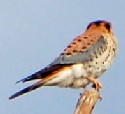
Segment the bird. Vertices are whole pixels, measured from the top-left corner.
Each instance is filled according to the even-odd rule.
[[[22,83],[35,80],[39,80],[37,82],[10,96],[9,99],[13,99],[19,96],[36,89],[42,86],[56,86],[64,88],[72,88],[76,89],[81,88],[86,88],[90,83],[93,84],[94,89],[98,91],[102,88],[102,84],[98,81],[98,79],[104,72],[108,70],[117,54],[118,45],[116,36],[114,35],[111,22],[109,22],[105,20],[95,20],[97,21],[90,22],[87,27],[85,31],[80,35],[75,38],[64,50],[56,59],[44,68],[33,74],[25,78],[24,78],[17,82],[17,83],[22,82]]]

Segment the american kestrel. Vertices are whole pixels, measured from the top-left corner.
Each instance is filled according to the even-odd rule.
[[[75,38],[65,50],[61,53],[59,57],[54,60],[53,62],[43,69],[35,73],[30,76],[19,81],[17,82],[25,82],[34,80],[38,79],[39,81],[32,85],[20,91],[9,97],[9,99],[12,99],[26,93],[36,89],[42,86],[54,86],[76,88],[82,88],[86,87],[89,83],[93,83],[95,88],[97,91],[102,87],[101,83],[97,80],[110,66],[117,52],[117,43],[116,38],[113,33],[111,23],[103,20],[97,20],[99,21],[92,22],[88,25],[85,32],[79,36]]]

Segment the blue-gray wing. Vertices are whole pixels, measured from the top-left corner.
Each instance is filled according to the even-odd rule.
[[[98,37],[100,38],[94,37],[97,39],[92,41],[94,42],[90,42],[92,43],[88,45],[85,45],[85,42],[82,43],[84,44],[81,44],[82,42],[77,43],[76,46],[77,47],[79,47],[74,49],[73,48],[68,50],[68,48],[63,52],[65,53],[63,53],[50,64],[46,67],[35,73],[30,76],[27,77],[17,82],[23,81],[22,82],[30,81],[36,79],[43,79],[47,77],[49,75],[55,71],[56,71],[66,66],[78,63],[85,63],[91,61],[92,61],[92,60],[96,55],[97,57],[97,53],[102,53],[101,51],[102,49],[100,48],[105,48],[105,45],[104,44],[108,43],[107,42],[103,36]],[[68,47],[72,47],[70,45],[71,45],[75,42],[72,42]],[[87,48],[82,48],[84,47],[87,46],[85,47]],[[78,50],[78,51],[76,50],[77,48]],[[75,46],[74,44],[73,46]],[[76,53],[73,53],[74,52]]]
[[[84,63],[89,61],[93,61],[91,60],[96,56],[97,56],[98,53],[102,53],[102,50],[106,48],[105,45],[107,42],[103,36],[101,36],[97,41],[92,44],[90,44],[92,45],[87,47],[89,48],[82,50],[84,51],[81,51],[82,49],[80,51],[76,51],[76,49],[73,50],[75,50],[74,52],[76,53],[67,52],[65,55],[64,53],[57,58],[56,58],[54,62],[53,62],[48,66],[51,66],[59,64],[63,65],[64,64],[71,64],[80,63]]]

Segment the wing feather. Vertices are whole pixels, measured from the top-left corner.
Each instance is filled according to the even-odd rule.
[[[105,39],[105,37],[101,36],[100,35],[96,42],[95,41],[90,43],[92,44],[86,48],[88,49],[81,50],[83,49],[80,50],[79,48],[80,51],[75,52],[77,53],[73,53],[71,52],[74,50],[69,50],[68,52],[68,48],[66,51],[63,52],[67,52],[62,54],[61,53],[60,57],[57,58],[51,65],[51,66],[57,64],[62,64],[60,65],[68,64],[83,63],[90,61],[91,61],[91,60],[97,51],[99,51],[99,49],[103,47],[107,42]],[[67,55],[67,53],[72,53],[72,54],[71,55]],[[83,45],[84,47],[84,44]]]
[[[75,53],[70,55],[67,55],[67,53],[72,53],[73,49],[72,50],[68,48],[64,52],[64,53],[60,55],[58,58],[55,59],[51,64],[47,66],[47,67],[31,75],[32,75],[20,80],[20,81],[18,81],[17,84],[18,82],[26,82],[26,81],[30,81],[35,79],[43,79],[46,78],[48,75],[52,74],[53,72],[57,70],[62,69],[63,67],[68,66],[68,65],[77,64],[77,63],[84,63],[92,60],[91,59],[93,58],[93,56],[95,56],[95,52],[97,52],[102,46],[105,46],[103,44],[107,43],[105,39],[103,36],[93,36],[93,37],[92,36],[91,37],[89,36],[89,37],[87,37],[89,40],[94,39],[94,40],[92,40],[93,42],[91,42],[91,45],[89,45],[88,46],[86,44],[84,45],[85,40],[84,42],[79,42],[80,44],[77,44],[77,45],[80,45],[81,47],[82,48],[82,46],[86,46],[87,48],[82,50],[82,49],[80,49],[80,47],[79,48],[80,51],[78,51]],[[71,45],[73,44],[73,42],[70,44]],[[82,46],[81,46],[81,43],[82,43]],[[79,39],[76,38],[77,40]],[[87,43],[88,40],[86,42]],[[69,45],[68,47],[70,47]],[[95,50],[94,52],[93,50]],[[97,38],[97,37],[99,37]],[[79,37],[78,37],[79,38]],[[90,38],[89,38],[90,37]],[[96,39],[96,40],[95,40]]]
[[[31,81],[35,79],[43,79],[47,77],[47,76],[52,74],[56,71],[61,69],[67,66],[70,66],[68,65],[62,64],[64,65],[58,64],[54,64],[56,65],[50,65],[43,69],[33,74],[32,75],[22,79],[16,82],[16,83],[23,82],[23,83],[29,81]]]

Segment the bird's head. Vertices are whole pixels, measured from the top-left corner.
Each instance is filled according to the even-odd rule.
[[[108,33],[112,33],[112,27],[111,23],[104,20],[99,20],[92,22],[87,26],[87,30],[91,29],[90,30],[92,29],[97,30],[95,29],[99,30],[103,30],[101,31]]]

